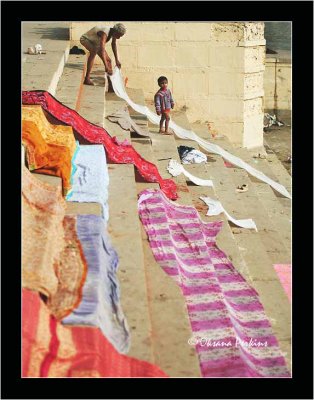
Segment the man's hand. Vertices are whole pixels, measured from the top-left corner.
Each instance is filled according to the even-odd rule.
[[[157,111],[157,115],[160,116],[161,114],[161,112],[159,111]]]
[[[120,70],[121,68],[121,64],[119,60],[116,60],[116,65]]]
[[[108,75],[112,75],[113,73],[112,69],[107,69],[106,71]]]

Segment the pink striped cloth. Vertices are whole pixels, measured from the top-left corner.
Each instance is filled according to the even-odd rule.
[[[285,291],[289,299],[289,300],[291,304],[292,296],[292,288],[291,283],[292,269],[292,265],[290,264],[274,264],[274,268]]]
[[[225,254],[216,246],[216,237],[222,227],[222,222],[202,222],[198,213],[194,207],[175,204],[167,199],[161,191],[156,189],[142,190],[138,203],[139,214],[147,234],[155,258],[166,273],[174,278],[180,287],[185,298],[193,335],[189,342],[196,345],[202,377],[291,377],[287,366],[257,293],[236,270]]]

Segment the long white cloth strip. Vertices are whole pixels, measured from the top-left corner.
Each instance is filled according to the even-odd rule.
[[[229,220],[236,225],[241,227],[244,228],[251,229],[255,229],[257,232],[257,228],[255,222],[251,219],[245,219],[237,220],[232,217],[224,208],[220,202],[211,198],[201,196],[200,199],[204,201],[207,205],[209,208],[206,215],[211,216],[219,215],[221,213],[225,213],[226,216],[228,220]]]
[[[203,148],[208,151],[222,156],[226,160],[235,165],[246,170],[251,175],[268,184],[284,196],[291,199],[291,195],[284,186],[267,177],[265,174],[257,170],[239,158],[229,153],[217,145],[211,143],[199,137],[193,131],[185,129],[179,126],[171,120],[170,121],[169,126],[179,138],[183,139],[194,140]],[[158,125],[160,121],[160,117],[156,114],[149,110],[147,106],[139,105],[133,102],[129,97],[125,89],[120,69],[115,67],[111,80],[116,95],[122,98],[136,111],[147,116],[151,122]]]
[[[194,176],[184,169],[184,167],[175,160],[171,159],[169,162],[167,169],[169,173],[173,176],[177,176],[181,174],[182,173],[187,177],[194,183],[199,186],[203,186],[212,187],[214,183],[210,180],[205,180]]]

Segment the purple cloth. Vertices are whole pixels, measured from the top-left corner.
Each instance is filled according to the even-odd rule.
[[[257,293],[236,270],[224,252],[216,246],[216,237],[222,227],[222,222],[203,222],[194,207],[175,204],[167,199],[160,190],[151,189],[141,192],[138,203],[140,217],[146,231],[155,258],[165,272],[175,279],[185,298],[193,335],[192,339],[199,357],[201,372],[204,377],[290,377],[287,366]]]
[[[88,269],[86,281],[83,287],[82,300],[78,307],[68,316],[62,320],[62,324],[77,325],[90,325],[99,327],[106,337],[120,353],[127,353],[130,345],[130,339],[128,325],[120,304],[119,286],[116,274],[118,263],[118,256],[111,244],[109,236],[106,230],[105,221],[101,217],[94,215],[77,215],[77,233],[82,246]]]

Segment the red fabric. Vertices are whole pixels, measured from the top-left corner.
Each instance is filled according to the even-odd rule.
[[[168,377],[161,369],[152,364],[118,353],[97,327],[65,327],[50,314],[48,309],[37,293],[33,291],[22,289],[22,369],[23,377]]]
[[[178,198],[176,185],[174,181],[170,179],[163,179],[160,175],[156,166],[142,158],[135,150],[132,145],[123,143],[118,144],[109,134],[105,129],[89,122],[82,117],[75,111],[65,106],[46,91],[36,91],[22,91],[22,104],[39,104],[54,117],[65,124],[72,126],[80,135],[91,143],[103,144],[107,153],[107,158],[112,162],[120,164],[134,164],[144,179],[149,182],[158,182],[161,189],[169,199],[174,200]]]

